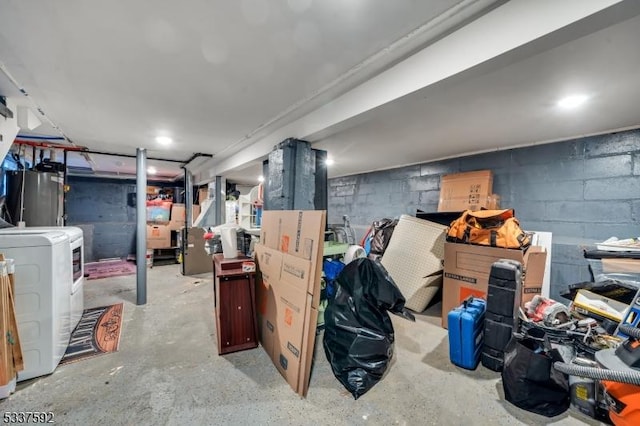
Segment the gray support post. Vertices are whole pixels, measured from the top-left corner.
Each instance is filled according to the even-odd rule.
[[[146,149],[142,148],[137,148],[136,165],[136,223],[137,227],[136,240],[136,254],[137,282],[136,305],[146,305],[147,293],[146,236],[146,202],[147,172]]]
[[[63,226],[66,226],[67,220],[66,193],[66,189],[68,182],[67,174],[68,154],[67,150],[63,150],[63,160],[64,164],[63,185],[63,223],[62,221]]]
[[[184,175],[185,197],[184,201],[185,203],[185,227],[188,229],[192,227],[193,223],[192,213],[193,197],[193,178],[191,172],[186,168],[184,169],[185,177]]]
[[[263,161],[263,175],[264,179],[263,184],[263,212],[270,209],[269,203],[268,202],[268,198],[267,194],[268,194],[270,189],[269,186],[269,163],[268,159]]]
[[[221,176],[216,176],[215,179],[214,205],[215,213],[215,226],[220,225],[224,223],[227,218],[224,218],[226,195],[226,180]]]
[[[328,174],[326,162],[327,158],[327,151],[312,149],[315,154],[315,179],[314,210],[328,210]]]

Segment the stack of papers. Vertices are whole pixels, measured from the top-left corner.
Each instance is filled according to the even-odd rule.
[[[614,237],[612,237],[601,243],[597,243],[597,249],[605,251],[629,251],[640,252],[640,238],[634,238],[624,239],[620,240]]]

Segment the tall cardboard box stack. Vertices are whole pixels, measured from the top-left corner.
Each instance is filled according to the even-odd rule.
[[[166,221],[163,213],[163,220],[158,221],[158,216],[150,216],[150,212],[155,211],[152,209],[165,209],[169,212],[171,211],[171,203],[166,202],[164,206],[151,206],[147,205],[147,237],[146,244],[148,249],[159,249],[171,247],[171,229],[169,219],[170,213],[166,213]]]
[[[148,249],[159,249],[171,247],[171,237],[170,218],[172,207],[172,202],[164,200],[160,198],[156,198],[149,200],[148,198],[146,206],[147,236],[146,244]],[[154,187],[147,187],[147,197],[154,197],[159,194],[160,188]]]
[[[483,208],[491,209],[495,209],[499,208],[499,196],[492,193],[493,178],[493,174],[491,170],[482,170],[478,171],[445,175],[441,177],[440,194],[438,212],[452,212],[468,210],[479,210]]]
[[[260,242],[255,249],[258,268],[257,281],[257,299],[258,327],[261,344],[278,370],[294,390],[303,397],[307,394],[314,348],[320,293],[320,284],[326,215],[326,211],[264,211]]]
[[[446,242],[444,254],[444,267],[442,313],[442,327],[447,329],[447,314],[470,296],[478,297],[486,299],[488,287],[488,279],[492,264],[500,259],[512,259],[523,263],[524,276],[522,294],[522,306],[536,295],[541,293],[545,269],[545,263],[547,254],[544,248],[540,246],[530,246],[526,251],[475,245]]]

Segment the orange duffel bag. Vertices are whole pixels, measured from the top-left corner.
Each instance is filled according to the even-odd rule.
[[[519,249],[526,249],[531,243],[531,237],[520,228],[519,221],[515,218],[513,209],[505,209],[503,210],[483,210],[475,211],[467,210],[457,219],[450,224],[447,235],[447,241],[461,243],[481,245],[504,248]]]

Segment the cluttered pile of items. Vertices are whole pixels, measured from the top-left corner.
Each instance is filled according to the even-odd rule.
[[[448,328],[451,363],[472,371],[479,365],[500,373],[506,400],[524,410],[551,417],[571,409],[598,420],[619,425],[640,425],[640,245],[637,240],[608,241],[584,252],[593,273],[593,282],[571,284],[563,294],[564,302],[549,298],[551,233],[523,231],[513,209],[497,209],[497,197],[491,195],[491,173],[460,173],[442,184],[441,199],[445,197],[443,210],[436,214],[417,213],[417,218],[402,215],[399,220],[384,220],[374,224],[368,248],[383,246],[377,256],[406,299],[406,306],[418,313],[424,309],[438,289],[442,288],[442,327]],[[448,211],[464,207],[460,212]]]
[[[491,193],[491,173],[458,173],[441,185],[442,212],[375,221],[359,245],[354,245],[355,237],[347,221],[332,231],[335,241],[326,241],[324,212],[302,211],[266,211],[258,242],[255,246],[257,335],[276,366],[295,391],[304,396],[308,389],[316,326],[324,326],[323,346],[334,375],[356,399],[363,395],[383,377],[393,355],[394,333],[388,312],[412,321],[414,312],[423,312],[438,293],[442,293],[442,327],[448,329],[451,363],[472,371],[480,365],[500,373],[506,400],[522,409],[551,417],[572,409],[596,419],[620,425],[640,424],[640,250],[617,242],[618,250],[608,250],[605,246],[585,253],[594,273],[594,282],[572,284],[563,295],[569,301],[564,304],[549,297],[551,233],[523,231],[513,209],[498,209],[499,198]],[[225,239],[236,242],[237,235],[229,235]]]
[[[595,281],[570,285],[563,295],[570,301],[567,305],[538,294],[527,295],[528,270],[525,263],[512,259],[498,259],[490,265],[486,296],[471,295],[447,313],[451,362],[463,368],[474,370],[479,364],[500,373],[506,400],[521,408],[550,417],[563,413],[570,407],[590,417],[618,425],[640,424],[640,299],[640,250],[633,248],[634,241],[623,250],[609,251],[600,246],[596,251],[585,250],[585,257],[591,260]],[[511,211],[501,220],[496,220],[496,211],[466,212],[466,218],[453,222],[447,231],[450,241],[466,242],[478,245],[508,244],[508,237],[500,242],[500,233],[511,233],[521,245],[520,249],[527,249],[529,236],[518,229],[507,229],[505,225],[511,218]],[[510,226],[517,228],[517,221]]]

